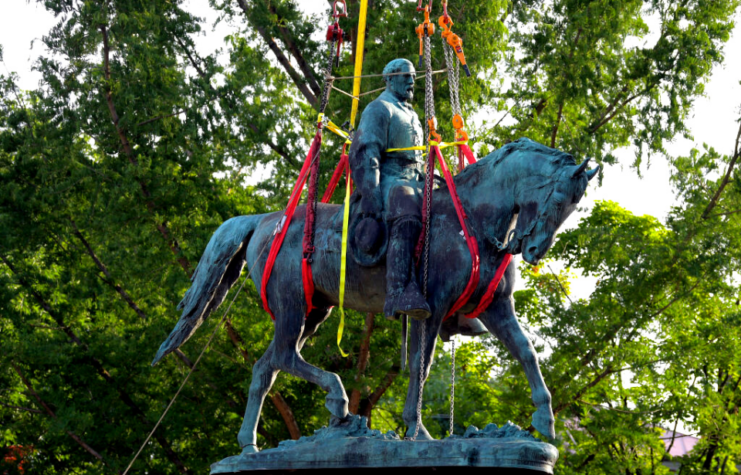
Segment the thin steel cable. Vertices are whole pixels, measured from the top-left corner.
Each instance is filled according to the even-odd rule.
[[[127,475],[129,470],[153,435],[177,398],[201,359],[213,340],[216,334],[223,324],[233,304],[244,286],[268,245],[273,240],[266,240],[261,249],[254,263],[243,280],[234,297],[225,311],[220,321],[215,328],[206,344],[170,402],[149,434],[122,475]],[[290,223],[284,223],[282,218],[276,225],[273,235],[280,231],[283,225],[290,225]],[[312,161],[307,169],[307,173],[319,155],[318,151],[312,158]]]
[[[234,297],[225,311],[220,321],[216,326],[209,339],[173,397],[162,414],[152,430],[127,467],[123,474],[126,475],[163,420],[197,366],[201,359],[212,342],[216,334],[223,324],[232,306],[261,257],[270,241],[267,239],[254,263],[243,280]]]
[[[425,123],[426,149],[428,160],[428,167],[425,185],[426,205],[427,213],[424,231],[423,295],[427,300],[428,292],[428,274],[429,266],[431,206],[432,183],[434,172],[434,160],[429,160],[430,154],[429,119],[435,115],[432,82],[431,51],[431,43],[429,37],[425,31],[424,43],[425,75]],[[411,440],[415,441],[418,436],[421,424],[421,413],[424,387],[425,345],[426,321],[420,322],[419,344],[419,378],[418,383],[419,387],[416,411],[416,419],[415,430]]]
[[[449,404],[450,408],[449,427],[449,436],[452,436],[454,433],[454,408],[455,386],[456,379],[455,366],[456,347],[455,334],[451,338],[451,380],[450,399]]]
[[[377,77],[383,77],[401,75],[406,74],[410,74],[407,72],[396,72],[398,73],[379,74],[375,74],[355,76],[348,76],[330,77],[334,80],[349,79],[353,79],[358,77],[362,78]],[[432,71],[432,74],[437,74],[442,73],[447,71],[447,69],[438,70]]]

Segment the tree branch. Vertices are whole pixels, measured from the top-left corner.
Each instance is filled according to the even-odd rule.
[[[135,125],[137,125],[137,127],[145,125],[162,119],[171,117],[176,116],[185,112],[187,111],[181,109],[181,110],[178,111],[170,114],[157,116],[139,123]]]
[[[394,364],[389,370],[377,388],[364,400],[361,408],[360,409],[360,414],[370,419],[373,408],[378,402],[386,391],[393,383],[400,371],[400,365]]]
[[[611,366],[608,366],[605,370],[600,373],[591,381],[578,390],[576,392],[573,397],[573,400],[577,400],[589,389],[595,386],[607,376],[616,372],[623,371],[624,369],[617,370],[613,370]],[[567,407],[572,403],[570,402],[564,402],[559,405],[553,410],[554,416]]]
[[[724,216],[729,216],[735,214],[741,213],[741,209],[730,211],[717,213],[707,216],[707,219]]]
[[[26,412],[34,413],[39,414],[44,414],[44,412],[36,409],[28,408],[20,406],[11,405],[0,402],[0,406],[6,407],[12,409],[20,410]]]
[[[41,407],[45,409],[46,413],[54,419],[58,419],[58,417],[46,403],[41,398],[35,390],[30,382],[25,376],[14,362],[10,361],[11,366],[21,379],[24,384],[37,401]],[[70,430],[64,429],[67,434],[76,442],[89,453],[106,466],[120,474],[120,470],[114,468],[108,463],[107,463],[99,453],[91,447],[78,436]],[[36,411],[34,412],[43,413],[40,411]]]
[[[124,289],[118,284],[114,282],[112,277],[106,266],[101,261],[97,256],[91,246],[83,236],[77,227],[74,221],[70,219],[73,229],[73,233],[81,242],[89,255],[99,269],[106,277],[102,280],[116,291],[132,310],[134,310],[142,320],[146,320],[146,316]]]
[[[555,147],[556,140],[558,133],[560,124],[563,116],[564,100],[562,99],[559,105],[556,121],[553,127],[551,135],[551,142],[550,146],[551,148]],[[568,57],[569,61],[573,58],[577,45],[583,31],[583,27],[579,27],[576,34],[570,49],[570,52]]]
[[[562,102],[560,103],[558,112],[555,124],[554,124],[551,135],[551,139],[550,146],[551,148],[555,147],[556,140],[559,128],[560,123],[562,119],[564,103]]]
[[[127,392],[120,388],[112,376],[105,368],[101,361],[88,353],[89,347],[78,338],[71,328],[66,325],[63,318],[57,314],[36,290],[20,275],[12,264],[8,261],[6,257],[0,254],[0,258],[16,277],[21,285],[30,293],[45,312],[58,324],[73,343],[81,348],[85,353],[81,360],[92,366],[100,377],[113,387],[121,400],[131,411],[143,425],[147,426],[151,425],[144,412],[131,398]],[[191,473],[174,451],[168,441],[159,433],[155,433],[154,437],[162,448],[168,458],[177,468],[182,473],[187,474]]]
[[[103,38],[103,46],[102,51],[104,67],[103,68],[105,80],[105,96],[106,100],[113,124],[118,136],[125,154],[129,162],[136,167],[138,167],[138,160],[128,139],[123,128],[119,124],[120,120],[113,99],[111,84],[110,57],[110,47],[107,26],[102,24],[100,28]],[[163,237],[171,250],[176,257],[178,262],[186,273],[190,276],[192,273],[190,269],[190,264],[185,256],[184,257],[177,241],[170,236],[170,232],[166,224],[157,222],[156,227]],[[146,185],[142,180],[138,180],[142,194],[145,198],[146,206],[151,215],[155,215],[155,205],[151,198],[151,194]]]
[[[291,34],[286,28],[282,26],[279,18],[277,25],[278,30],[280,33],[283,41],[288,48],[292,55],[296,60],[303,74],[315,97],[321,95],[321,89],[317,82],[314,72],[293,40]],[[271,13],[277,17],[278,14],[272,2],[268,2],[268,8]]]
[[[301,163],[293,157],[290,153],[271,141],[269,137],[265,133],[261,132],[255,124],[247,121],[247,125],[253,133],[261,137],[265,144],[285,160],[293,167],[297,169],[301,168]],[[224,99],[222,95],[211,85],[209,78],[200,66],[186,46],[177,36],[175,39],[198,74],[205,83],[209,91],[215,95],[219,99]],[[222,101],[222,107],[232,108],[226,101]]]
[[[248,8],[244,0],[236,0],[248,20],[258,32],[275,56],[278,61],[287,73],[301,93],[312,106],[316,107],[318,102],[317,98],[307,86],[305,78],[302,78],[290,63],[288,59],[269,34],[266,29],[253,20],[254,13]]]
[[[88,253],[106,278],[101,279],[120,294],[123,299],[137,314],[142,320],[146,320],[147,316],[144,313],[120,285],[115,283],[110,273],[106,267],[97,256],[90,245],[79,230],[73,220],[70,221],[73,227],[73,233],[82,243]],[[174,353],[188,368],[192,369],[194,365],[192,361],[178,348]],[[238,412],[238,404],[229,397],[225,395],[225,399],[228,405]],[[219,388],[213,383],[206,378],[204,383],[211,388],[215,394],[219,392]]]
[[[595,133],[603,126],[613,119],[625,106],[637,98],[647,93],[657,85],[653,84],[648,87],[637,93],[629,97],[624,101],[608,116],[601,120],[595,125],[591,127],[590,133]]]
[[[734,150],[734,154],[727,168],[718,190],[714,194],[706,208],[701,215],[701,219],[707,219],[710,213],[717,204],[721,195],[729,181],[734,167],[740,155],[739,146],[739,142],[741,139],[741,124],[740,124],[735,143]]]

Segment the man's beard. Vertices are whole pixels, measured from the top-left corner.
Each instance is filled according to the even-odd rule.
[[[405,102],[411,102],[413,98],[414,94],[414,92],[412,88],[409,89],[404,91],[403,90],[402,98],[403,96]]]

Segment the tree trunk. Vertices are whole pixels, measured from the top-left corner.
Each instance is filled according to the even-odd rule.
[[[366,315],[365,323],[358,361],[357,370],[355,377],[356,386],[351,393],[349,404],[349,411],[354,414],[357,414],[361,398],[361,391],[359,384],[367,367],[369,361],[370,343],[371,336],[374,328],[374,314],[369,311]]]

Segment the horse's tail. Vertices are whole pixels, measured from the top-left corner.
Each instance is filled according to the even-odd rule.
[[[192,284],[177,307],[183,310],[180,320],[159,349],[152,363],[153,366],[168,354],[174,351],[189,339],[206,318],[222,303],[229,290],[238,279],[246,261],[246,250],[253,233],[264,215],[251,215],[232,218],[221,225],[212,236],[191,279]]]

